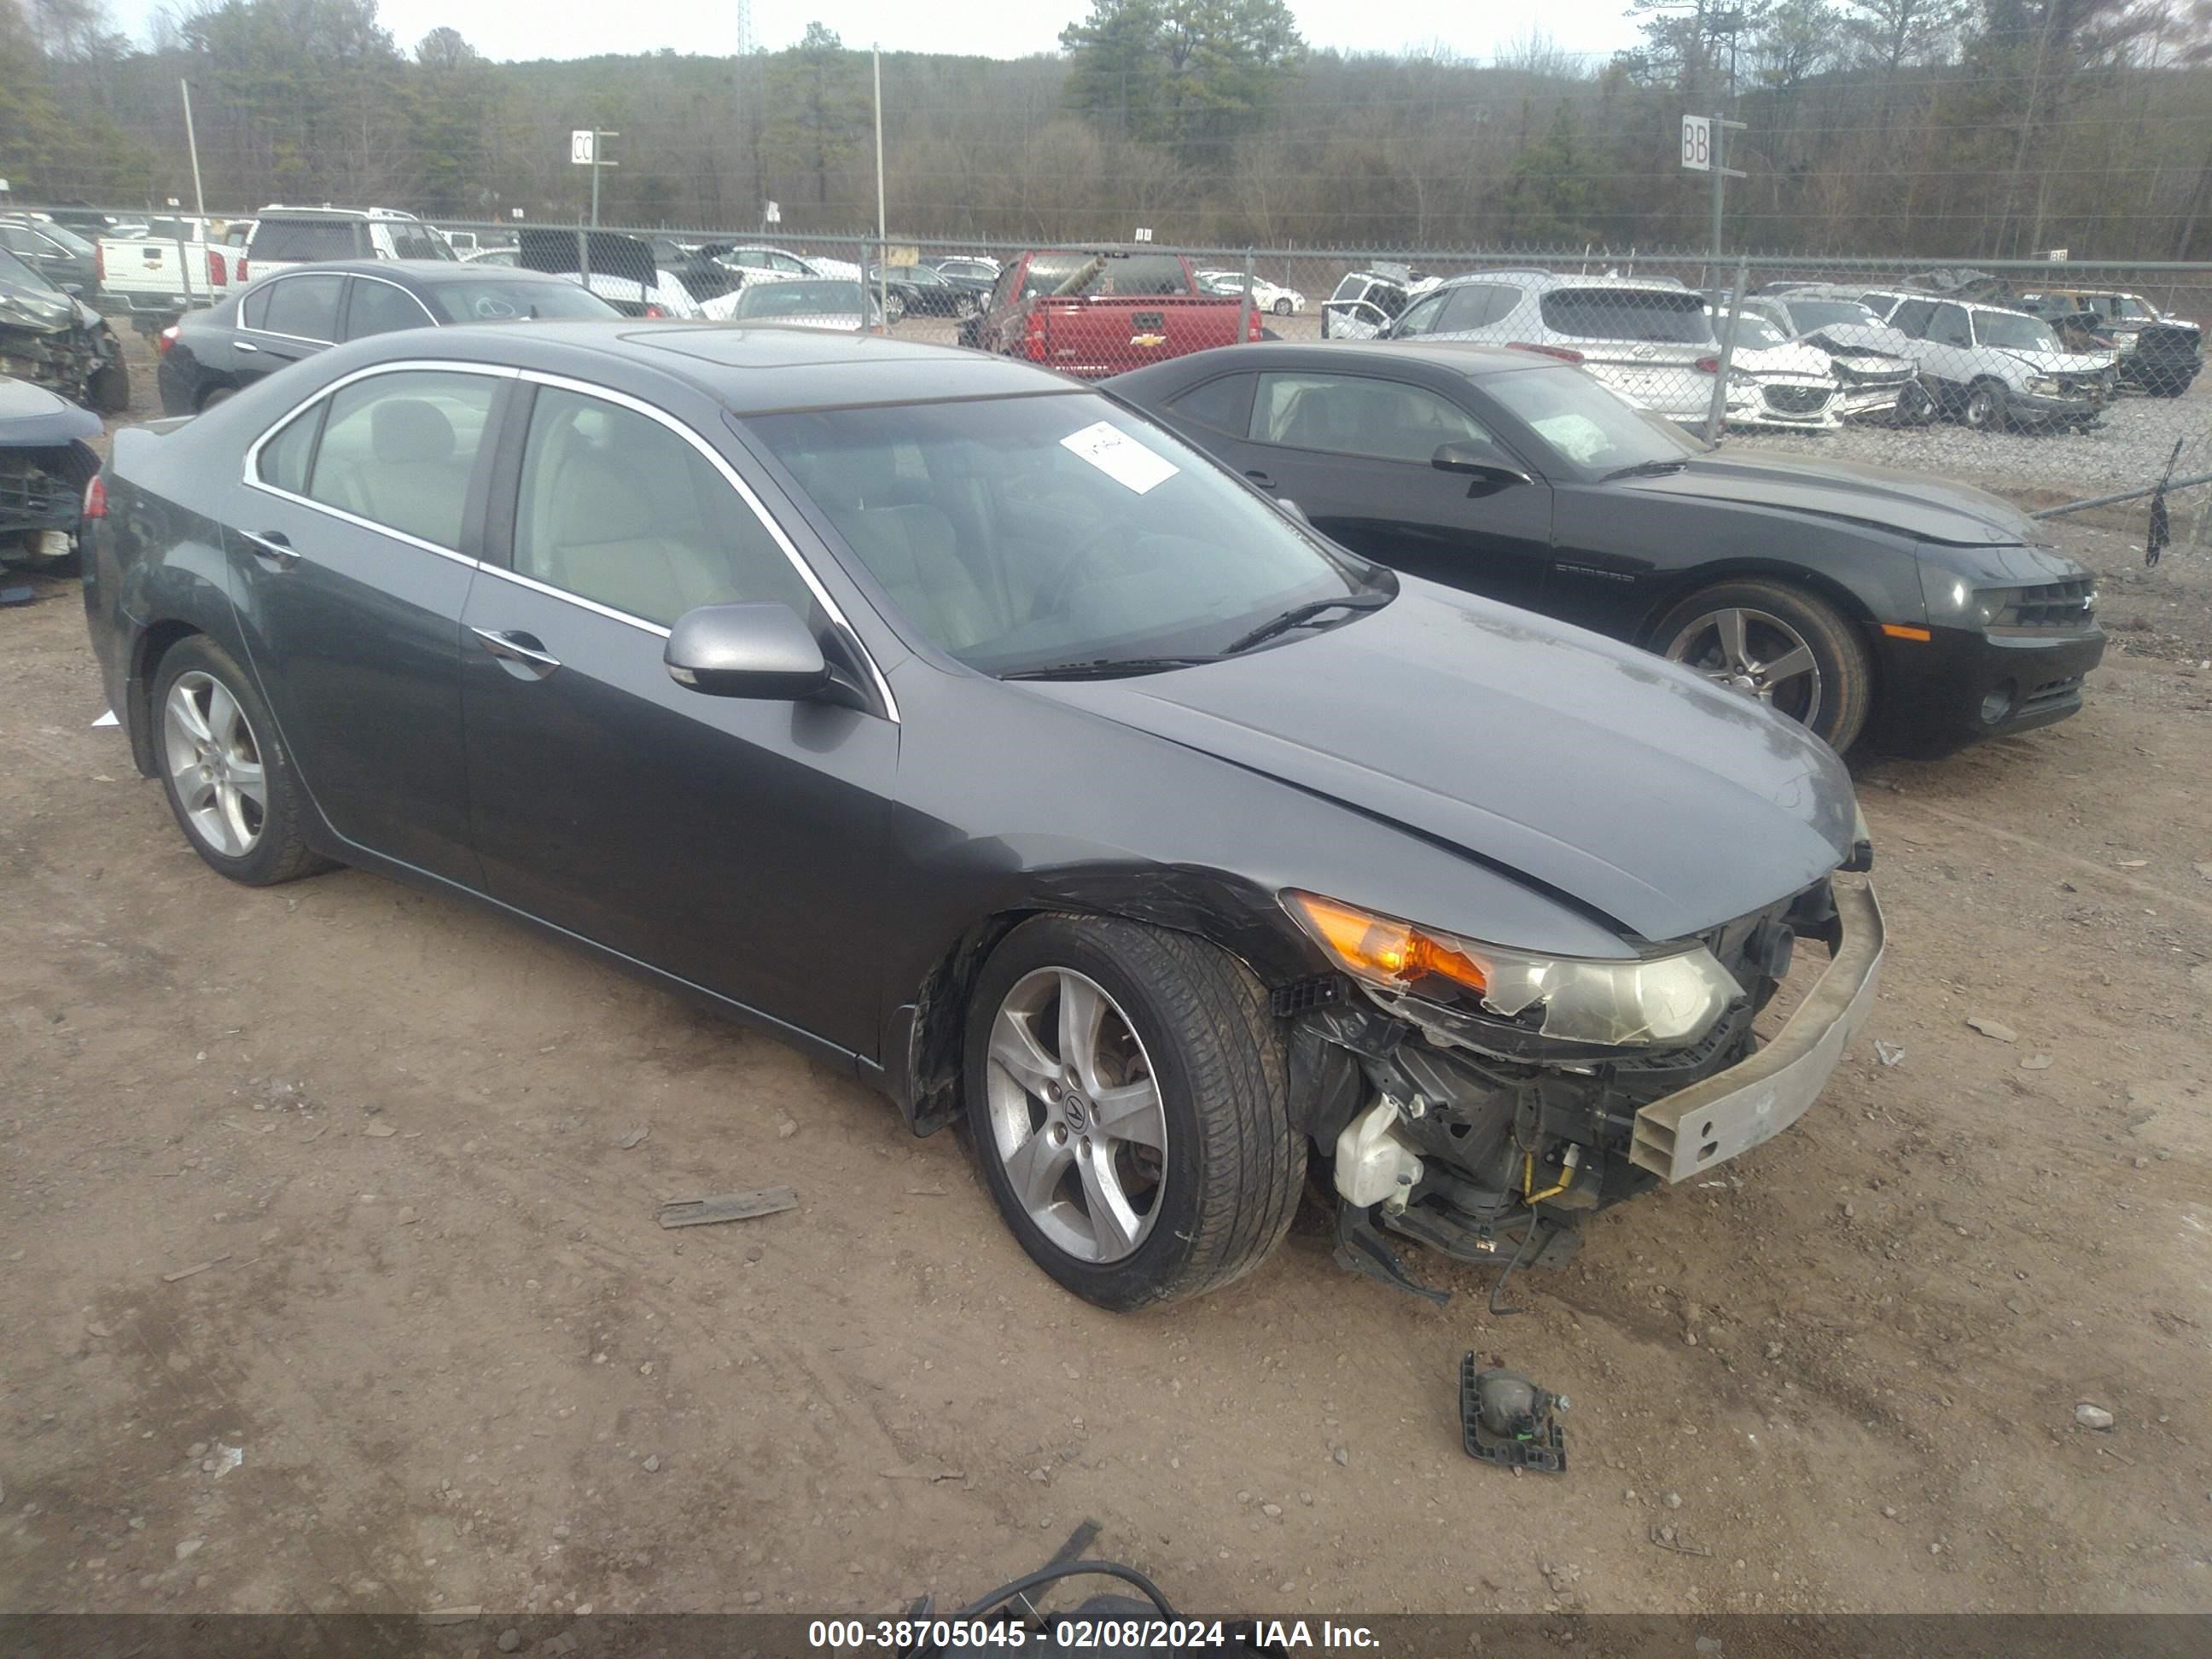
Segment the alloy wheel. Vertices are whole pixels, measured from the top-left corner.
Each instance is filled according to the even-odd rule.
[[[1997,410],[1997,400],[1995,393],[1985,386],[1971,392],[1965,408],[1965,424],[1973,429],[1986,429],[1995,424]]]
[[[163,719],[165,758],[177,800],[192,831],[208,848],[223,857],[239,859],[251,853],[260,839],[267,815],[268,788],[259,743],[236,698],[217,679],[201,671],[179,675],[166,699]]]
[[[1793,627],[1768,611],[1731,606],[1698,616],[1683,627],[1668,644],[1665,655],[1701,672],[1714,682],[1767,703],[1801,723],[1814,726],[1821,710],[1822,684],[1818,662],[1808,643]]]
[[[1012,1193],[1030,1221],[1056,1248],[1081,1261],[1103,1264],[1126,1258],[1143,1243],[1159,1213],[1165,1187],[1166,1120],[1157,1078],[1140,1038],[1119,1004],[1097,981],[1071,969],[1048,967],[1028,973],[1007,992],[991,1027],[986,1093],[993,1140]]]

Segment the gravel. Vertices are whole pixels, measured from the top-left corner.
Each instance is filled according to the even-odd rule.
[[[1729,434],[1728,443],[1748,452],[1802,453],[1828,459],[1933,472],[1978,482],[2007,483],[2080,498],[2156,483],[2177,439],[2184,441],[2179,473],[2212,470],[2212,399],[2196,389],[2178,399],[2125,394],[2090,431],[1979,433],[1946,421],[1913,428],[1853,423],[1832,434],[1768,432]]]

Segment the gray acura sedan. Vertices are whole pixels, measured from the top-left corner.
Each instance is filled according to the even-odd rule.
[[[1808,1110],[1871,1002],[1881,921],[1857,871],[1870,857],[1841,763],[1803,729],[1677,664],[1348,555],[1203,455],[1095,392],[1023,364],[876,337],[622,321],[392,334],[335,348],[167,429],[124,430],[91,500],[85,600],[108,692],[191,846],[221,874],[262,886],[345,863],[472,898],[775,1033],[889,1093],[915,1133],[965,1120],[987,1186],[1030,1256],[1078,1295],[1125,1310],[1217,1287],[1261,1261],[1289,1226],[1310,1160],[1326,1166],[1341,1261],[1412,1290],[1405,1240],[1475,1264],[1563,1260],[1589,1212],[1747,1152]],[[1758,1020],[1807,938],[1827,952],[1787,1020]]]

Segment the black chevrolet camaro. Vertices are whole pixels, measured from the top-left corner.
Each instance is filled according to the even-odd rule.
[[[1937,478],[1705,443],[1619,398],[1577,369],[1529,350],[1441,343],[1267,343],[1194,355],[1121,374],[1103,386],[1283,499],[1340,544],[1390,566],[1578,623],[1675,659],[1807,724],[1841,750],[1863,736],[1887,748],[1937,755],[1982,737],[2023,731],[2075,714],[2106,639],[2094,617],[2094,580],[2019,511],[1987,493]]]
[[[85,602],[107,691],[190,843],[216,872],[260,886],[344,862],[472,898],[776,1034],[891,1095],[916,1133],[965,1117],[986,1183],[1025,1249],[1066,1286],[1117,1309],[1205,1291],[1255,1266],[1290,1225],[1310,1158],[1328,1162],[1343,1260],[1401,1285],[1406,1238],[1474,1262],[1561,1260],[1589,1212],[1748,1151],[1808,1109],[1871,1004],[1882,938],[1871,890],[1846,877],[1869,858],[1841,762],[1798,726],[1643,652],[1348,556],[1200,453],[1097,392],[1024,364],[870,335],[623,322],[415,331],[338,346],[171,428],[119,431],[88,533]],[[1770,1041],[1752,1024],[1807,939],[1830,958]]]

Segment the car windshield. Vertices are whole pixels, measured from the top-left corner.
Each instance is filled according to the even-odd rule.
[[[1195,451],[1104,398],[1088,392],[761,416],[750,422],[907,618],[945,653],[988,674],[1218,653],[1261,623],[1298,605],[1358,596],[1366,604],[1361,575]]]
[[[0,283],[58,292],[46,278],[20,259],[11,252],[0,247]]]
[[[2063,349],[2050,326],[2042,319],[2022,313],[1995,311],[1978,313],[1975,320],[1979,342],[1985,346],[2057,353]]]
[[[1022,291],[1025,296],[1066,295],[1073,295],[1166,296],[1187,294],[1191,290],[1181,259],[1172,255],[1106,253],[1051,252],[1034,255],[1024,273]]]
[[[1764,349],[1788,345],[1789,337],[1766,319],[1753,313],[1739,313],[1731,319],[1723,316],[1716,318],[1716,331],[1725,321],[1730,326],[1735,345],[1739,349]]]
[[[1789,301],[1785,307],[1796,330],[1802,334],[1832,325],[1845,325],[1859,326],[1879,325],[1880,319],[1869,308],[1857,301]]]
[[[802,317],[856,317],[873,308],[856,283],[811,279],[800,281],[749,283],[740,290],[732,316],[756,319]]]
[[[460,323],[537,319],[568,319],[601,318],[623,314],[612,304],[578,284],[556,282],[535,282],[487,276],[480,280],[440,283],[427,289],[437,309],[449,322]]]
[[[1627,467],[1686,460],[1708,448],[1674,424],[1629,404],[1581,370],[1565,366],[1520,369],[1485,376],[1478,387],[1530,429],[1566,464],[1586,475],[1601,476]]]

